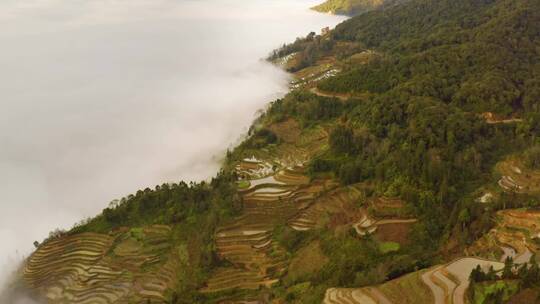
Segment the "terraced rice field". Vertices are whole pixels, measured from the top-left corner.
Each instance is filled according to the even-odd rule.
[[[166,303],[165,293],[173,287],[176,270],[176,266],[173,258],[167,259],[170,249],[168,243],[169,227],[156,225],[137,230],[138,234],[145,239],[136,242],[131,237],[132,231],[120,231],[113,235],[90,233],[84,233],[68,236],[63,236],[49,241],[41,245],[29,258],[23,271],[23,278],[30,287],[47,298],[50,303],[125,303],[130,301],[143,302],[149,300],[153,303]]]
[[[294,59],[294,57],[299,53],[295,52],[293,53],[292,53],[283,57],[281,57],[273,61],[273,63],[278,65],[282,67],[283,69],[287,69],[290,68],[290,65]]]
[[[217,228],[215,239],[217,253],[220,258],[229,262],[231,266],[220,268],[215,271],[200,291],[206,293],[213,293],[235,289],[251,290],[272,285],[281,277],[289,262],[288,253],[274,241],[272,233],[277,226],[286,223],[295,217],[322,193],[335,186],[330,180],[310,180],[304,173],[305,169],[303,165],[307,162],[327,144],[328,133],[324,127],[317,127],[307,130],[301,130],[297,122],[290,120],[268,126],[282,141],[277,145],[271,145],[263,149],[242,151],[243,155],[249,156],[236,163],[235,169],[244,186],[239,190],[243,203],[243,213],[232,221]]]
[[[326,304],[362,304],[366,303],[385,304],[430,304],[435,302],[431,291],[428,286],[422,281],[421,277],[425,270],[417,272],[412,273],[396,279],[387,282],[377,286],[358,288],[331,288],[326,291],[324,302]]]
[[[243,179],[260,179],[268,176],[273,174],[274,172],[272,163],[261,161],[253,156],[251,158],[247,158],[243,160],[237,165],[235,169],[239,176]]]
[[[418,221],[415,219],[388,219],[376,220],[372,218],[365,212],[360,220],[360,221],[354,224],[353,227],[360,236],[369,235],[367,234],[372,234],[378,230],[379,226],[388,225],[412,224]]]
[[[241,152],[242,159],[236,162],[234,169],[242,181],[260,179],[275,175],[276,172],[287,168],[293,170],[304,165],[308,162],[316,155],[320,153],[327,147],[328,141],[328,130],[331,126],[318,126],[306,129],[301,129],[299,125],[295,120],[290,119],[285,121],[272,124],[266,127],[273,131],[280,140],[279,144],[269,145],[263,148],[253,149],[247,148]]]
[[[403,217],[407,215],[406,205],[404,201],[399,198],[389,197],[376,197],[368,200],[368,204],[370,207],[372,213],[377,217],[387,218],[388,217],[392,218],[399,217]]]
[[[232,264],[231,267],[221,268],[215,271],[201,292],[209,293],[234,289],[257,289],[261,287],[268,287],[277,282],[288,264],[288,255],[272,238],[272,232],[277,225],[286,222],[297,214],[302,204],[317,197],[324,189],[328,181],[310,181],[303,175],[301,167],[280,170],[273,176],[257,180],[252,180],[250,188],[241,192],[244,206],[243,214],[227,224],[217,229],[215,238],[218,255]]]
[[[508,256],[512,257],[516,263],[522,263],[527,262],[533,253],[540,252],[540,247],[536,241],[540,236],[540,211],[520,209],[512,209],[510,210],[502,210],[497,213],[497,225],[481,238],[472,245],[467,251],[470,254],[483,256],[487,258],[504,260]]]
[[[387,298],[387,299],[393,303],[408,304],[432,304],[434,301],[433,294],[429,287],[422,281],[421,276],[425,273],[425,269],[420,271],[414,272],[384,283],[378,286],[378,290],[384,294]]]
[[[505,191],[521,193],[540,194],[540,171],[528,169],[521,161],[516,158],[511,158],[497,164],[496,168],[501,177],[497,184]]]
[[[363,236],[374,233],[377,229],[376,221],[368,216],[365,212],[359,222],[353,224],[353,228],[354,228],[358,235]]]
[[[504,267],[504,263],[473,257],[464,257],[444,265],[436,266],[423,273],[421,277],[423,282],[429,287],[432,292],[435,304],[441,304],[450,303],[461,304],[465,303],[465,292],[469,285],[469,276],[472,270],[479,265],[486,271],[492,266],[496,271],[500,270]]]
[[[328,73],[338,69],[335,58],[330,56],[318,60],[316,64],[303,69],[294,73],[296,80],[292,82],[292,88],[298,88],[302,86],[314,85],[317,82],[330,76],[336,74],[336,72]],[[294,57],[289,60],[289,64],[294,65]]]
[[[326,304],[391,304],[390,300],[381,292],[377,288],[373,287],[369,287],[367,288],[358,289],[338,288],[331,288],[326,291],[325,296],[323,303]]]
[[[352,228],[354,228],[358,235],[363,236],[377,233],[380,240],[385,242],[388,241],[397,242],[403,244],[407,242],[407,237],[410,225],[416,222],[416,219],[401,217],[407,215],[405,208],[405,203],[401,200],[397,198],[376,197],[367,199],[368,208],[361,208],[360,215],[352,224]],[[380,234],[378,232],[380,227],[384,227]]]
[[[235,170],[242,181],[262,179],[268,177],[273,176],[280,170],[287,169],[295,171],[299,167],[301,167],[312,159],[313,156],[321,152],[327,144],[328,136],[328,132],[325,127],[318,126],[307,130],[303,130],[301,134],[278,135],[283,137],[285,140],[278,145],[272,145],[266,148],[260,149],[253,149],[244,151],[243,154],[247,156],[235,165]],[[276,129],[279,134],[279,130],[288,127],[286,126],[270,126],[269,129]],[[295,123],[288,122],[287,125],[293,125]],[[294,126],[288,126],[289,127],[294,129]]]
[[[328,139],[328,130],[324,127],[319,126],[306,130],[304,130],[295,143],[283,143],[269,151],[270,156],[272,157],[274,162],[282,168],[301,166],[310,161],[313,157],[319,153],[326,147]]]
[[[330,217],[337,214],[341,214],[344,222],[345,223],[353,221],[359,216],[358,209],[355,204],[362,193],[356,186],[348,186],[329,191],[315,200],[308,202],[299,214],[289,221],[289,226],[298,231],[304,231],[324,226],[326,221],[328,221]],[[332,188],[338,185],[330,185]]]
[[[472,270],[478,265],[487,270],[491,265],[496,271],[504,268],[504,263],[492,261],[474,257],[464,257],[451,262],[447,264],[435,266],[429,269],[409,274],[378,286],[359,288],[331,288],[326,291],[324,302],[326,304],[359,304],[372,303],[377,304],[404,303],[425,304],[429,303],[440,304],[461,304],[465,303],[465,292],[469,285],[468,279]]]

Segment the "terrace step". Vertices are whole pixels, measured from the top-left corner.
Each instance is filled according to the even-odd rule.
[[[171,249],[169,242],[170,227],[154,225],[142,228],[145,241],[144,247],[132,256],[108,256],[112,246],[127,238],[128,229],[119,230],[114,234],[109,235],[89,233],[83,233],[72,235],[65,235],[46,242],[39,246],[35,253],[30,256],[23,270],[23,277],[27,284],[47,297],[53,303],[107,303],[118,303],[137,302],[146,303],[145,299],[151,299],[152,303],[166,303],[167,290],[172,289],[175,278],[175,258],[169,258],[163,265],[153,266],[167,256],[167,251]],[[141,272],[141,265],[151,265],[151,271]]]
[[[205,293],[216,292],[234,288],[249,289],[256,289],[261,286],[265,286],[268,284],[268,280],[264,276],[257,272],[240,268],[221,268],[216,270],[206,285],[208,285],[200,291]]]

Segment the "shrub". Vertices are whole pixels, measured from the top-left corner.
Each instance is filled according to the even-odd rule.
[[[536,145],[526,150],[524,154],[524,160],[527,167],[534,169],[540,169],[540,145]]]

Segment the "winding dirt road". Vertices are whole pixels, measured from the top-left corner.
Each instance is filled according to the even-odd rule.
[[[418,221],[417,219],[387,219],[385,220],[380,220],[375,223],[377,225],[396,224],[410,223],[414,223]]]
[[[322,97],[337,98],[341,100],[342,101],[346,101],[351,97],[347,94],[341,94],[333,93],[323,92],[319,90],[315,87],[314,87],[310,89],[310,92],[314,94]]]

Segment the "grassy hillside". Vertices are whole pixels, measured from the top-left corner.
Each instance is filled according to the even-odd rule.
[[[453,302],[517,301],[539,294],[540,276],[534,255],[540,250],[538,217],[540,202],[538,179],[540,175],[540,2],[529,0],[415,0],[349,19],[325,36],[311,34],[275,51],[269,59],[281,64],[295,76],[288,95],[271,103],[266,111],[254,122],[245,141],[227,153],[221,172],[210,183],[161,185],[113,202],[102,214],[42,243],[24,267],[22,279],[29,288],[57,304],[70,299],[106,303],[289,303],[441,303],[453,297]]]

